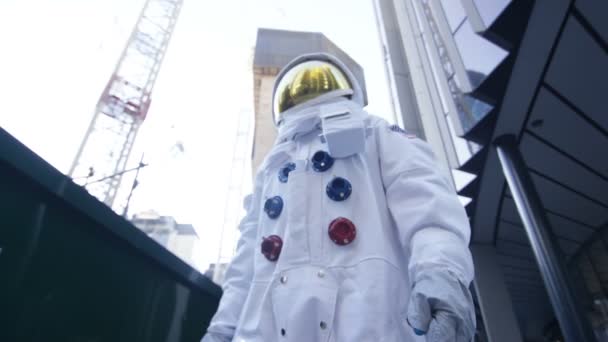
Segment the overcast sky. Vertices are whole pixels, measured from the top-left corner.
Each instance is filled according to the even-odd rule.
[[[217,257],[217,246],[222,225],[238,114],[243,110],[251,110],[252,77],[250,63],[258,27],[321,32],[364,66],[371,112],[392,120],[392,115],[377,29],[371,0],[310,0],[306,1],[278,0],[249,1],[245,0],[219,1],[185,0],[183,8],[152,96],[152,106],[137,140],[132,163],[137,162],[143,151],[150,166],[142,171],[140,184],[131,204],[132,212],[153,209],[164,215],[174,216],[182,223],[192,223],[202,238],[197,259],[202,270]],[[67,173],[92,116],[94,107],[112,71],[143,5],[144,0],[1,0],[0,5],[0,92],[2,99],[0,125],[62,172]],[[178,142],[183,143],[184,153],[175,155],[171,148]]]

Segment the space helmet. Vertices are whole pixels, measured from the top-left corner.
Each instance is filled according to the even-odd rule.
[[[365,92],[355,76],[347,66],[335,56],[325,53],[313,53],[299,56],[286,65],[279,73],[275,82],[273,94],[273,105],[272,109],[275,125],[280,126],[285,116],[303,107],[338,97],[344,97],[356,102],[363,106],[367,104]]]

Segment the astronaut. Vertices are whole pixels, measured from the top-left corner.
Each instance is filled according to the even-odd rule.
[[[365,112],[366,96],[354,75],[339,59],[327,54],[302,55],[289,63],[278,75],[273,94],[273,114],[279,137],[257,172],[253,193],[245,199],[246,214],[239,227],[241,235],[235,256],[227,271],[220,304],[202,342],[317,342],[344,342],[471,341],[475,330],[475,312],[469,288],[474,272],[469,248],[470,228],[463,207],[443,176],[439,172],[431,150],[426,143],[396,126]]]

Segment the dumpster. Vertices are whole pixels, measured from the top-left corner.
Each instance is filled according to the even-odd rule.
[[[126,220],[115,213],[19,142],[5,131],[0,128],[0,342],[41,341],[84,342],[151,341],[199,341],[216,309],[221,295],[221,289],[207,278],[158,244]]]

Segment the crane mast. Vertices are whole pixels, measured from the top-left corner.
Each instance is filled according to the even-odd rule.
[[[93,195],[110,207],[114,207],[114,203],[124,174],[133,145],[140,127],[146,117],[151,101],[151,94],[184,0],[147,0],[111,77],[98,101],[89,127],[69,172],[69,176],[76,182],[82,185]]]

